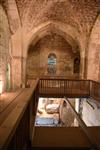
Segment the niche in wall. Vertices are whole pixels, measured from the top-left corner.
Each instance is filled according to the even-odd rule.
[[[74,60],[74,73],[79,73],[80,71],[80,58],[78,57],[77,56]]]
[[[10,89],[10,64],[7,64],[6,71],[6,90],[9,91]]]

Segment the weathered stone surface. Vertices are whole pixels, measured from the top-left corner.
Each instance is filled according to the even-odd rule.
[[[100,126],[100,104],[99,103],[97,104],[94,102],[90,100],[92,99],[88,100],[90,102],[88,103],[85,101],[83,101],[83,107],[82,116],[83,120],[86,124],[88,126]]]
[[[59,113],[59,104],[50,104],[46,106],[46,112],[51,114],[54,113]]]
[[[15,72],[19,75],[14,74],[13,75],[14,71],[12,71],[12,84],[18,84],[12,87],[17,87],[21,85],[21,84],[25,84],[26,74],[26,63],[27,53],[29,49],[29,45],[33,43],[34,47],[33,49],[34,53],[34,57],[28,57],[28,64],[27,69],[29,74],[34,74],[37,70],[37,74],[45,74],[47,70],[47,55],[52,51],[55,52],[58,58],[57,74],[60,75],[72,74],[73,70],[73,63],[72,65],[73,57],[68,54],[68,50],[65,52],[65,47],[71,52],[72,49],[75,57],[77,51],[80,56],[80,60],[81,64],[80,71],[80,77],[83,78],[85,77],[96,80],[100,80],[100,76],[99,51],[100,44],[99,43],[99,26],[100,28],[98,21],[95,25],[97,15],[100,10],[100,1],[98,0],[40,0],[0,0],[0,10],[2,6],[2,13],[0,15],[0,23],[2,20],[2,24],[0,24],[0,45],[2,45],[2,49],[1,46],[3,56],[1,60],[5,65],[5,60],[9,59],[10,64],[10,58],[4,56],[5,50],[9,54],[9,40],[11,44],[11,48],[10,53],[11,54],[16,57],[20,57],[20,64]],[[63,38],[65,38],[67,44],[64,44],[64,39],[63,42],[56,39],[54,43],[56,43],[54,46],[53,42],[54,38],[52,36],[52,42],[49,42],[46,47],[46,39],[48,41],[49,38],[45,39],[51,32],[52,30],[54,35],[55,33],[59,35]],[[38,48],[42,53],[35,52]],[[11,40],[9,36],[10,31],[12,35]],[[49,47],[49,43],[51,43],[51,50],[47,46]],[[6,84],[6,78],[4,80],[4,87]],[[44,56],[44,62],[40,60]],[[7,67],[3,67],[4,73]],[[69,44],[71,48],[67,48]],[[44,43],[39,42],[44,40]],[[90,72],[91,65],[93,66]],[[14,67],[12,61],[12,67]],[[2,63],[0,63],[0,66],[2,66]],[[5,72],[3,76],[5,78]],[[1,59],[1,53],[0,56]],[[98,29],[93,29],[96,28]],[[91,34],[91,39],[90,37]],[[59,46],[59,51],[58,49]],[[37,61],[38,58],[38,63]]]
[[[9,27],[12,34],[14,34],[18,29],[19,27],[20,29],[21,24],[20,20],[20,16],[19,16],[17,7],[16,2],[15,0],[2,0],[0,1],[3,6],[5,9],[7,16],[9,19],[9,24],[10,26]]]
[[[28,53],[27,66],[27,75],[44,75],[48,74],[47,67],[48,69],[48,57],[50,53],[54,53],[55,54],[57,59],[56,62],[56,75],[66,75],[68,76],[73,75],[74,57],[74,53],[71,47],[65,40],[65,39],[58,35],[53,33],[49,34],[40,40],[36,45],[35,47],[31,46]],[[76,55],[77,57],[77,54]]]
[[[61,101],[61,99],[53,98],[54,99],[50,98],[39,98],[38,108],[36,120],[36,125],[45,126],[55,126],[59,125],[59,108]]]
[[[87,78],[90,79],[100,81],[100,15],[99,15],[95,23],[94,28],[93,28],[90,36],[89,47],[88,52],[88,56],[86,57],[88,57],[87,72]]]
[[[10,37],[10,33],[8,21],[6,14],[2,6],[0,4],[0,80],[2,80],[3,86],[3,92],[6,88],[6,86],[7,82],[6,84],[7,80],[7,76],[6,78],[7,74],[7,64],[10,63],[11,63],[10,60],[9,50],[9,46],[10,40],[9,41]]]
[[[48,20],[56,20],[67,23],[73,26],[83,32],[84,31],[86,32],[90,30],[91,26],[92,26],[97,13],[100,7],[99,8],[100,1],[90,0],[87,1],[83,0],[46,0],[29,0],[31,1],[25,0],[16,0],[19,10],[22,22],[27,25],[29,29],[39,24]]]
[[[60,117],[61,121],[66,125],[64,126],[73,126],[74,124],[74,119],[75,119],[74,115],[71,110],[69,106],[68,106],[66,102],[65,103],[63,99],[61,106],[60,107]]]

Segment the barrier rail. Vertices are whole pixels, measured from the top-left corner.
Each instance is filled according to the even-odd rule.
[[[91,97],[96,100],[100,102],[100,83],[95,81],[89,81],[91,82],[90,89],[90,97]]]
[[[17,97],[19,99],[19,103],[15,106],[13,110],[1,125],[0,128],[0,138],[1,136],[0,143],[0,149],[3,150],[8,149],[6,150],[14,149],[12,150],[23,149],[23,146],[26,150],[28,145],[29,148],[29,138],[31,141],[33,130],[33,124],[35,121],[36,112],[38,101],[39,96],[47,96],[52,97],[50,96],[59,97],[91,97],[100,102],[100,83],[94,81],[88,80],[83,80],[59,79],[49,79],[41,78],[41,79],[36,81],[33,88],[24,89],[22,94]]]
[[[42,78],[44,79],[40,79],[39,86],[39,92],[41,96],[52,96],[56,97],[54,96],[63,97],[65,96],[70,97],[89,97],[90,93],[90,81],[86,80],[76,80],[60,79],[46,79]]]
[[[17,97],[18,101],[18,102],[14,107],[10,113],[5,119],[1,125],[0,126],[0,150],[18,150],[27,149],[29,148],[29,144],[31,140],[33,131],[33,125],[35,118],[36,115],[35,115],[37,107],[38,97],[39,99],[38,86],[38,79],[35,83],[33,88],[28,88],[24,89],[22,93]]]
[[[47,78],[41,78],[39,82],[39,90],[40,96],[48,97],[46,96],[53,97],[51,96],[58,97],[62,97],[66,96],[70,98],[73,98],[77,97],[82,98],[80,97],[85,98],[90,97],[95,98],[95,99],[100,101],[100,83],[98,82],[97,82],[90,80],[81,80],[69,79]]]

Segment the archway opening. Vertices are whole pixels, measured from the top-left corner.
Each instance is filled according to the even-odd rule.
[[[73,71],[73,62],[75,57],[80,55],[79,52],[79,48],[78,44],[76,48],[69,44],[69,43],[65,37],[61,36],[59,32],[57,33],[51,31],[44,36],[39,39],[36,43],[35,45],[34,40],[29,47],[27,55],[27,60],[26,71],[27,81],[31,76],[31,78],[34,77],[47,76],[45,75],[52,76],[60,76],[68,78],[75,78],[79,76],[79,74],[74,74]]]

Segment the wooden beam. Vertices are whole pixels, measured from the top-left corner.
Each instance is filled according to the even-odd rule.
[[[90,132],[89,132],[88,128],[84,122],[81,118],[79,114],[77,113],[72,105],[68,99],[69,98],[65,98],[66,103],[67,102],[71,109],[76,118],[77,119],[80,126],[84,132],[88,139],[89,143],[90,143],[92,148],[95,150],[100,150],[100,144],[98,143],[97,142],[95,138],[94,140],[93,134]]]

